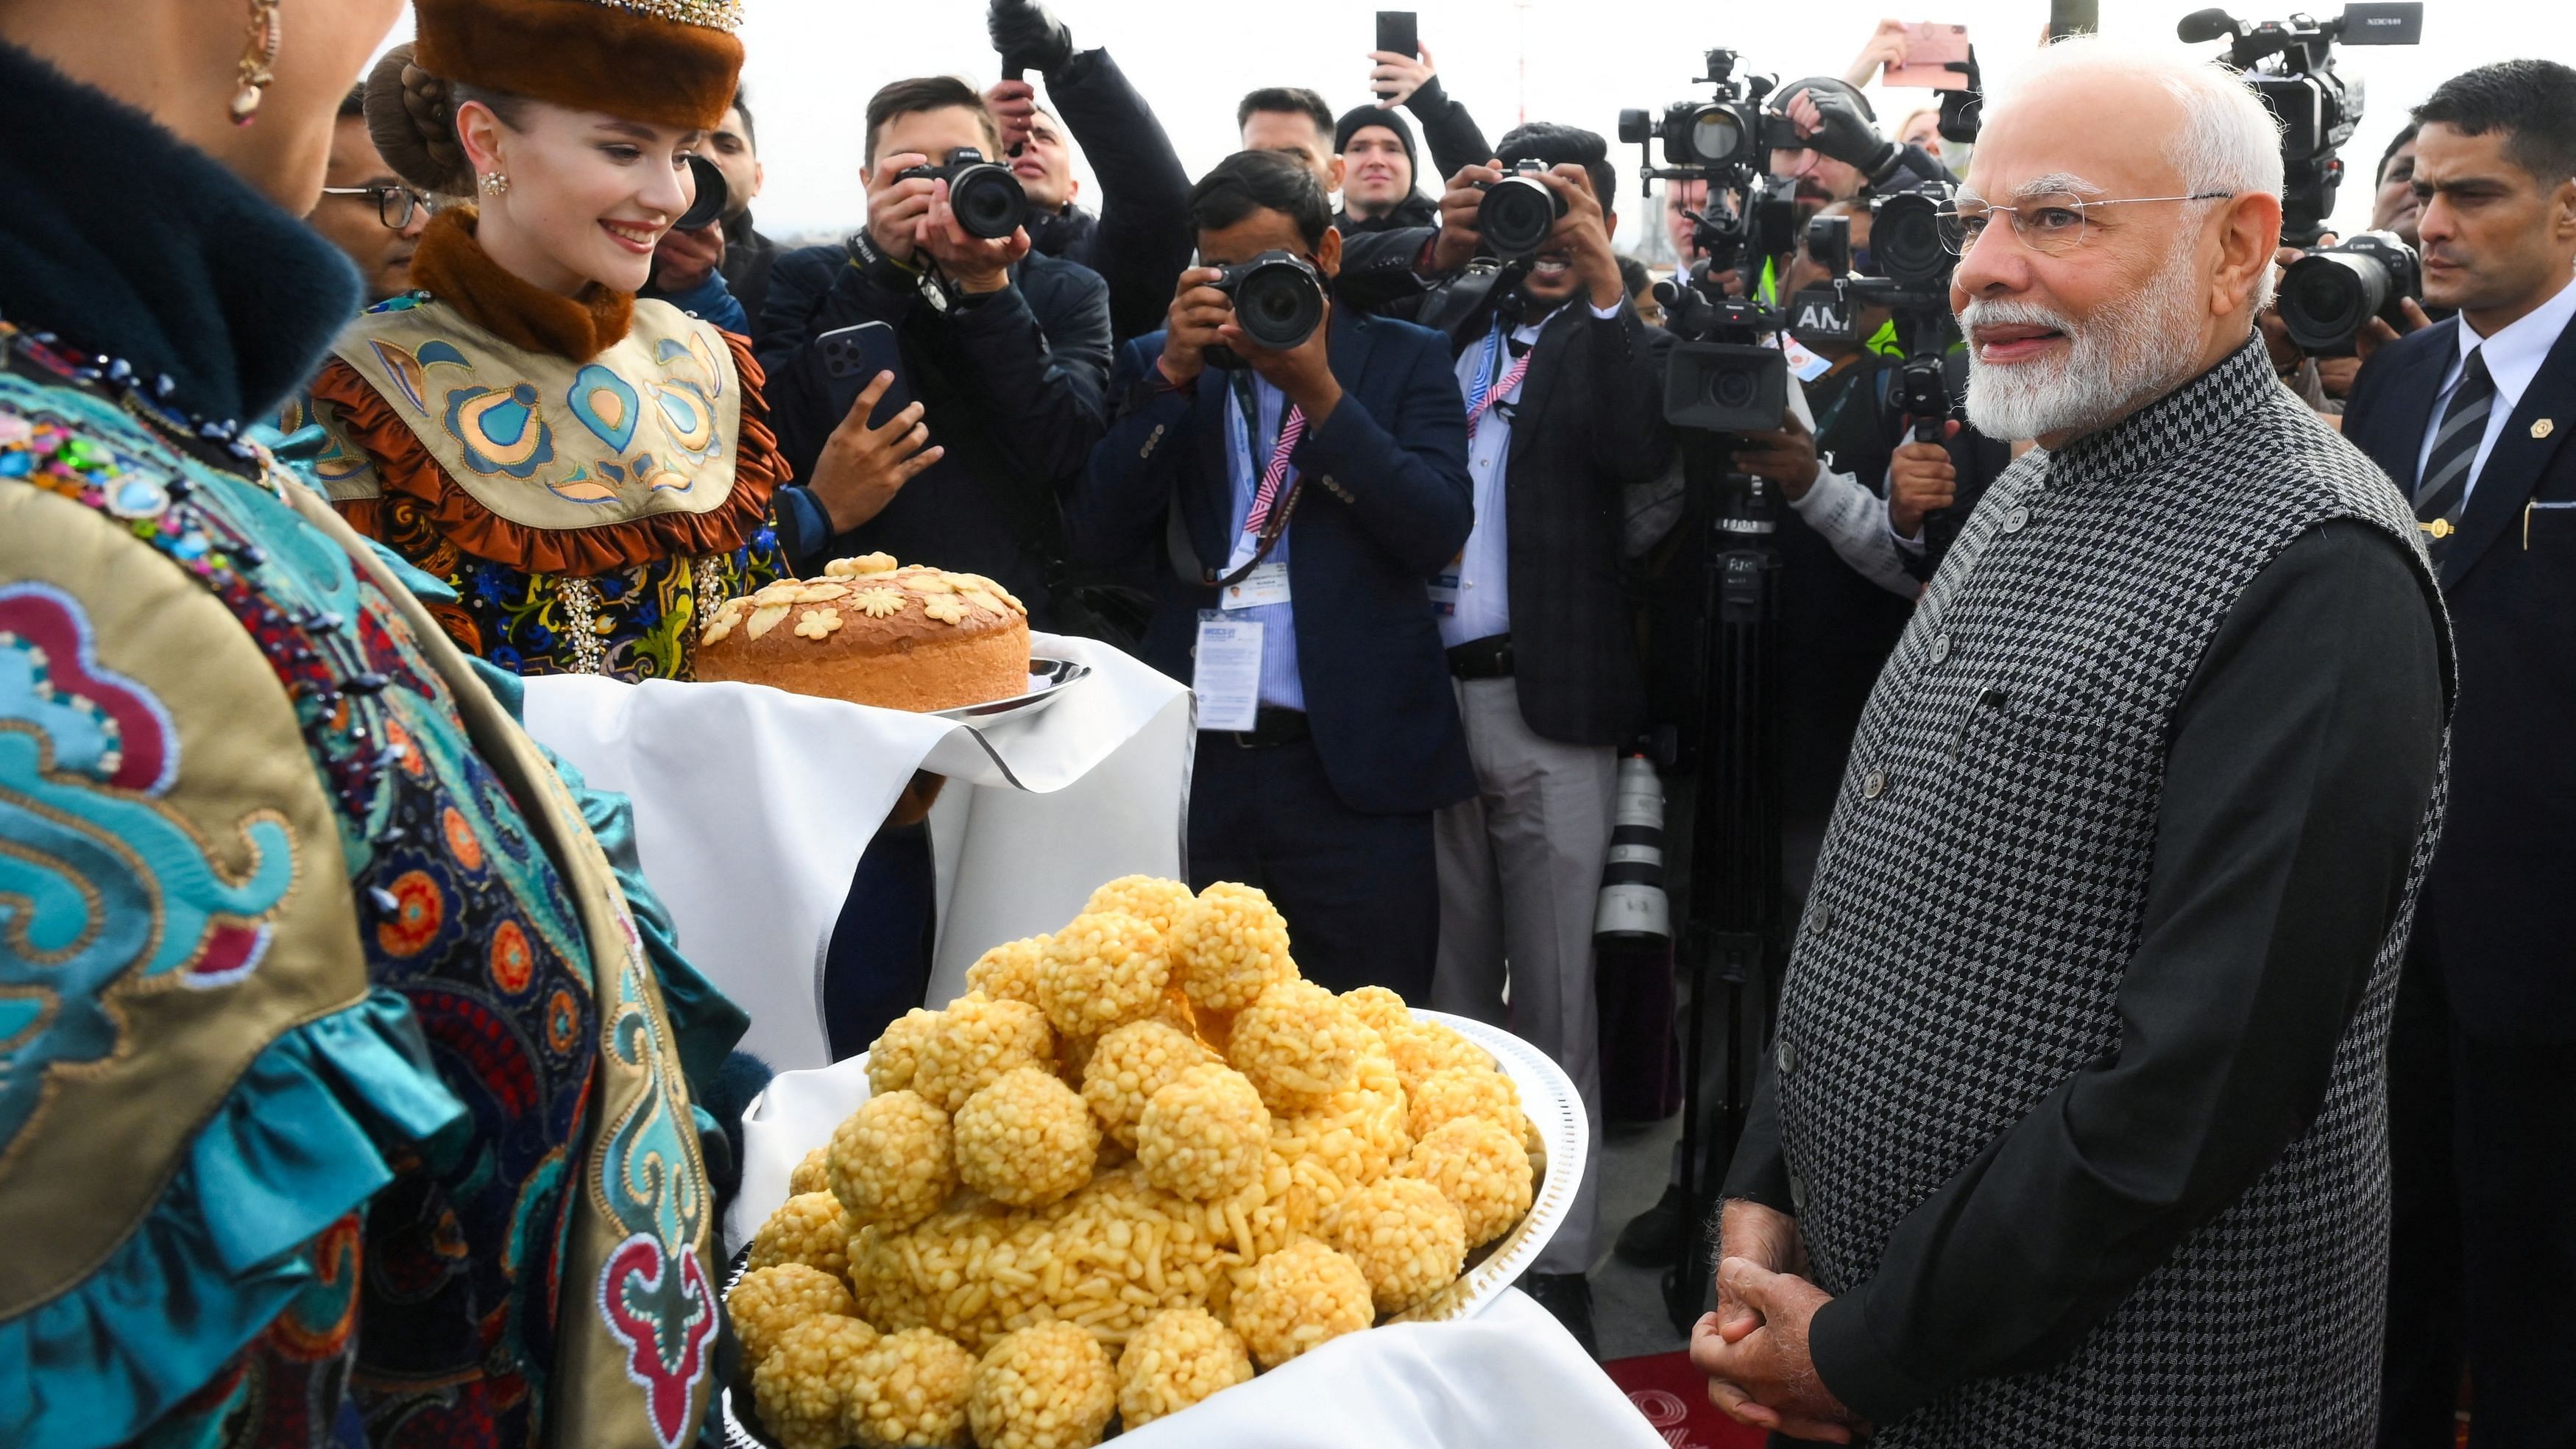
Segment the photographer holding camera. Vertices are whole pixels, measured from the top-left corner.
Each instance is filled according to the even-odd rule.
[[[1017,188],[1007,172],[945,175],[961,159],[999,154],[999,132],[981,97],[961,80],[937,77],[893,83],[872,96],[867,110],[868,225],[842,245],[799,249],[776,261],[761,346],[780,449],[802,479],[817,479],[816,462],[828,452],[840,460],[832,488],[793,486],[780,491],[781,540],[800,565],[871,551],[995,578],[1027,604],[1033,626],[1115,638],[1115,626],[1066,593],[1060,502],[1102,429],[1110,343],[1107,287],[1094,272],[1032,251],[1024,226],[994,235],[970,234],[960,211],[973,211],[988,234],[1010,222],[981,214]],[[901,354],[902,377],[835,378],[822,338],[864,322],[890,325]],[[871,411],[897,381],[910,387],[912,406],[871,428]],[[840,399],[865,380],[853,403]]]
[[[1191,181],[1163,126],[1105,49],[1075,50],[1069,28],[1034,0],[991,0],[987,33],[1008,68],[1040,71],[1054,115],[1037,104],[1035,88],[1025,79],[1003,78],[984,93],[999,125],[1003,151],[1026,193],[1031,213],[1031,251],[1083,265],[1099,274],[1108,286],[1114,335],[1121,341],[1159,328],[1173,275],[1188,264],[1191,244],[1185,205]],[[1098,214],[1078,206],[1067,133],[1089,159],[1102,188]]]
[[[2437,567],[2458,650],[2459,703],[2452,727],[2449,817],[2428,877],[2399,993],[2391,1044],[2392,1267],[2382,1444],[2449,1443],[2463,1344],[2475,1391],[2473,1442],[2515,1445],[2576,1442],[2576,1342],[2566,1330],[2576,1291],[2576,1233],[2566,1203],[2576,1172],[2576,976],[2567,966],[2576,924],[2566,885],[2576,874],[2576,767],[2554,743],[2568,716],[2576,653],[2568,612],[2576,576],[2576,374],[2576,71],[2555,62],[2516,59],[2448,79],[2418,108],[2413,171],[2426,303],[2458,314],[2380,347],[2359,371],[2343,429],[2409,495]]]
[[[1618,750],[1644,723],[1641,671],[1622,596],[1624,488],[1657,477],[1670,451],[1671,431],[1660,413],[1661,375],[1671,336],[1646,326],[1630,302],[1613,244],[1616,172],[1597,133],[1537,122],[1502,137],[1498,165],[1467,167],[1447,192],[1434,248],[1441,279],[1420,302],[1418,319],[1446,333],[1467,410],[1475,525],[1463,551],[1435,574],[1430,587],[1479,790],[1439,813],[1440,947],[1433,1006],[1511,1028],[1554,1058],[1573,1080],[1598,1131],[1602,1095],[1591,912],[1609,848]],[[1588,1278],[1596,1221],[1597,1170],[1587,1169],[1570,1217],[1522,1284],[1594,1350]],[[1498,251],[1505,264],[1468,266],[1479,253]]]
[[[1431,987],[1439,917],[1432,813],[1474,793],[1442,644],[1422,583],[1461,550],[1472,522],[1464,408],[1444,340],[1423,329],[1327,302],[1342,247],[1322,187],[1295,157],[1247,150],[1217,163],[1190,196],[1200,265],[1180,275],[1165,331],[1132,341],[1120,352],[1113,387],[1120,414],[1093,453],[1068,510],[1077,557],[1109,564],[1150,548],[1167,558],[1141,657],[1197,691],[1201,726],[1189,806],[1191,884],[1233,880],[1262,886],[1286,915],[1302,973],[1337,992],[1373,982],[1421,1000]]]

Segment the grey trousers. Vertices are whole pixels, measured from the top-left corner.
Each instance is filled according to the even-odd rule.
[[[1590,1122],[1592,1150],[1570,1217],[1533,1266],[1540,1273],[1588,1272],[1594,1260],[1602,1125],[1598,1022],[1591,926],[1613,825],[1616,755],[1611,747],[1562,744],[1532,734],[1521,715],[1515,679],[1454,682],[1466,740],[1480,789],[1476,797],[1440,811],[1434,820],[1440,899],[1440,939],[1431,1006],[1505,1027],[1550,1055],[1576,1084]]]

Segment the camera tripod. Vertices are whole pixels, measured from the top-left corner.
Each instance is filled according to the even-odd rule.
[[[1703,1139],[1711,1124],[1701,1091],[1711,990],[1723,990],[1727,1056],[1715,1122],[1728,1159],[1740,1140],[1751,1101],[1744,1038],[1747,987],[1773,955],[1778,931],[1782,824],[1778,791],[1776,714],[1777,484],[1732,470],[1730,434],[1684,429],[1679,435],[1686,488],[1704,522],[1696,788],[1685,963],[1692,989],[1687,1033],[1680,1185],[1689,1215],[1680,1259],[1663,1280],[1666,1309],[1676,1327],[1686,1331],[1699,1316],[1713,1271],[1712,1244],[1704,1229],[1719,1196],[1720,1178],[1702,1172]]]

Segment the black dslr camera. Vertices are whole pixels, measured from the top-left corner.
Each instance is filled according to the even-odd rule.
[[[1324,320],[1325,290],[1322,275],[1311,262],[1286,250],[1270,250],[1247,261],[1220,267],[1221,276],[1208,285],[1227,295],[1234,309],[1234,321],[1255,344],[1272,351],[1293,349],[1307,341]],[[1231,369],[1248,365],[1229,347],[1219,344],[1208,347],[1203,355],[1207,365]]]
[[[1544,174],[1548,168],[1538,160],[1525,158],[1513,164],[1513,174],[1493,183],[1478,183],[1486,193],[1478,206],[1477,231],[1488,249],[1503,260],[1524,259],[1540,251],[1569,207],[1562,196],[1532,174]]]
[[[2421,42],[2422,0],[2355,0],[2335,20],[2320,22],[2302,13],[2277,22],[2241,22],[2217,7],[2195,12],[2177,23],[2178,38],[2191,43],[2228,39],[2227,63],[2238,69],[2283,126],[2282,153],[2285,165],[2283,241],[2291,246],[2310,247],[2321,237],[2345,171],[2337,149],[2350,138],[2364,110],[2364,89],[2358,79],[2347,81],[2335,71],[2331,49],[2337,41],[2354,45],[2409,45]]]
[[[951,205],[961,228],[970,236],[988,240],[1009,237],[1024,224],[1027,202],[1021,182],[1008,167],[987,161],[979,150],[970,147],[955,149],[944,166],[926,165],[905,169],[897,179],[946,180],[949,184]]]
[[[2417,252],[2391,232],[2366,231],[2305,256],[2285,270],[2275,304],[2291,341],[2312,356],[2341,356],[2354,354],[2357,334],[2376,316],[2402,332],[2408,325],[2400,303],[2422,297],[2422,274]]]

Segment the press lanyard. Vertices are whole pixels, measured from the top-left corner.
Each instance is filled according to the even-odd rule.
[[[1510,367],[1497,378],[1495,374],[1498,355],[1504,344],[1506,323],[1499,316],[1487,339],[1476,373],[1476,392],[1467,401],[1467,420],[1470,441],[1474,437],[1483,416],[1519,385],[1526,373],[1534,348],[1512,361]]]
[[[1292,404],[1288,409],[1266,468],[1262,472],[1242,531],[1257,538],[1255,553],[1242,567],[1216,581],[1220,589],[1241,583],[1264,561],[1288,525],[1302,490],[1302,478],[1294,475],[1288,459],[1302,436],[1305,422],[1301,409]],[[1259,413],[1257,394],[1247,373],[1236,373],[1232,393],[1243,425],[1232,439],[1247,473],[1251,468]]]

